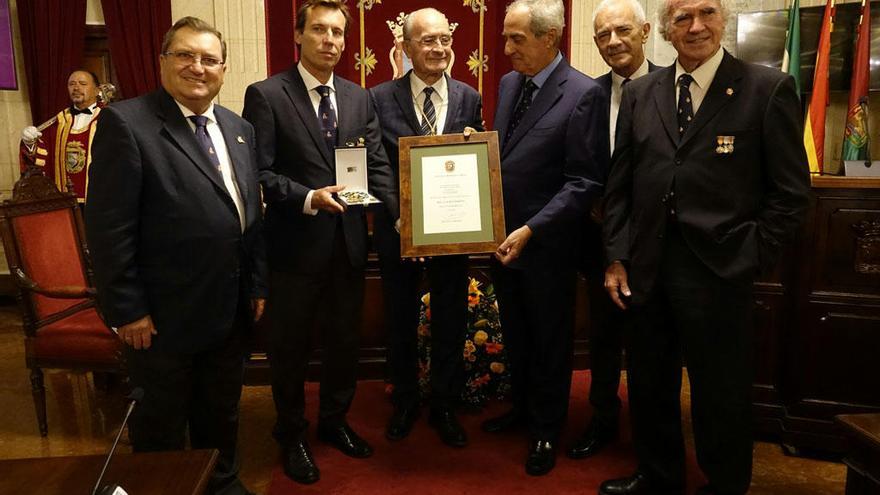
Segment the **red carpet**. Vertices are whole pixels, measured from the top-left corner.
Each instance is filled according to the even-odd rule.
[[[384,426],[393,409],[380,381],[359,382],[357,394],[348,419],[353,428],[373,445],[375,452],[369,460],[351,459],[316,439],[314,429],[317,407],[318,384],[307,384],[307,416],[311,422],[309,441],[321,472],[321,480],[312,485],[300,485],[288,479],[279,466],[274,469],[268,495],[297,494],[415,494],[419,495],[476,493],[485,494],[595,494],[602,480],[631,474],[636,465],[628,427],[619,443],[609,447],[596,457],[578,461],[569,459],[560,451],[556,467],[548,476],[532,477],[525,474],[523,466],[526,454],[527,436],[525,432],[496,435],[484,434],[479,427],[482,420],[504,411],[507,404],[493,403],[480,415],[461,415],[461,420],[469,435],[470,445],[463,449],[453,449],[442,444],[435,432],[427,425],[427,408],[409,437],[399,442],[390,442],[384,438]],[[563,439],[563,447],[581,432],[588,419],[589,407],[587,399],[589,372],[575,372],[567,430]],[[688,462],[688,481],[689,493],[704,482],[690,448]],[[627,413],[624,405],[624,419]]]

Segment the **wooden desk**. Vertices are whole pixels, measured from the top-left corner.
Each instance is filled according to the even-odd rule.
[[[113,457],[101,485],[117,483],[130,494],[195,495],[203,493],[218,456],[217,450],[192,450],[149,453],[119,454]],[[93,488],[104,462],[104,455],[1,460],[0,465],[0,494],[20,494],[63,495],[74,494],[89,495]]]
[[[880,414],[854,414],[850,415],[838,415],[835,419],[842,427],[850,442],[850,448],[844,461],[847,466],[846,495],[868,495],[880,493]]]

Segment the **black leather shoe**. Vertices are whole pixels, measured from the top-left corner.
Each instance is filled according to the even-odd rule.
[[[438,408],[431,411],[429,418],[429,423],[438,433],[442,441],[447,445],[458,448],[464,447],[468,444],[466,433],[453,412],[447,408]]]
[[[556,454],[556,450],[553,442],[549,441],[534,440],[529,443],[529,451],[525,466],[526,473],[532,476],[539,476],[544,475],[551,471],[555,466]]]
[[[318,438],[322,441],[327,443],[333,446],[348,456],[356,458],[366,458],[371,456],[373,452],[372,447],[364,440],[355,433],[346,423],[342,425],[334,428],[318,428]]]
[[[604,430],[591,426],[572,444],[566,452],[567,456],[572,459],[581,459],[593,456],[603,448],[617,439],[617,430]]]
[[[512,431],[526,425],[526,421],[525,414],[518,409],[512,409],[507,412],[499,416],[485,420],[482,424],[481,427],[484,432],[491,433],[498,433]]]
[[[386,438],[393,441],[401,440],[409,435],[415,422],[420,414],[419,406],[405,406],[395,407],[394,412],[387,425],[385,433]]]
[[[598,491],[599,495],[683,495],[684,491],[682,487],[673,487],[654,482],[643,472],[637,471],[636,473],[628,477],[604,481],[600,486]]]
[[[298,443],[283,448],[282,453],[282,464],[285,475],[297,482],[303,484],[312,484],[320,479],[320,472],[312,456],[308,443],[304,439]]]

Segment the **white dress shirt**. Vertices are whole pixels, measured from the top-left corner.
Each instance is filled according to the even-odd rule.
[[[231,163],[226,143],[220,128],[217,123],[214,113],[214,105],[212,102],[209,107],[202,115],[208,119],[206,126],[207,131],[213,144],[220,166],[220,170],[224,184],[235,205],[240,221],[241,231],[244,232],[245,226],[245,215],[243,203]],[[178,106],[181,110],[191,129],[195,134],[196,128],[195,124],[188,117],[198,115],[175,100]]]
[[[717,51],[706,61],[691,73],[693,80],[689,88],[691,97],[693,112],[695,116],[716,74],[724,55],[724,50],[719,47]],[[675,99],[674,106],[677,107],[680,92],[678,82],[680,75],[688,73],[676,59],[675,85]]]
[[[298,63],[297,68],[302,78],[315,113],[316,118],[321,119],[318,111],[320,103],[321,96],[317,89],[320,86],[328,86],[330,89],[330,98],[332,107],[336,113],[337,123],[339,120],[339,112],[336,97],[336,92],[334,82],[334,75],[331,76],[326,83],[322,83],[303,67],[302,63]],[[314,216],[319,211],[311,206],[311,201],[313,196],[314,190],[310,190],[305,199],[303,206],[303,213]]]
[[[73,117],[73,121],[72,130],[77,131],[81,130],[87,127],[91,123],[92,119],[96,117],[97,102],[90,104],[88,108],[93,113],[89,114],[81,113]]]
[[[612,85],[611,83],[609,132],[610,136],[610,150],[614,152],[615,140],[616,126],[622,94],[622,87],[623,83],[627,78],[619,75],[611,70]],[[631,81],[648,74],[649,70],[649,64],[646,57],[642,64],[633,74],[628,77]]]
[[[435,123],[434,130],[437,135],[443,134],[448,110],[448,87],[445,74],[431,85],[434,91],[430,97],[435,109]],[[424,90],[428,85],[417,76],[414,71],[410,75],[411,90],[415,112],[419,122],[421,124],[424,118],[424,105],[425,95]]]

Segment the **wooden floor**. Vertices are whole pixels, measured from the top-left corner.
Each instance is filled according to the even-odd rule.
[[[0,458],[14,458],[104,453],[109,448],[122,417],[125,402],[119,393],[106,394],[95,388],[91,375],[48,372],[46,376],[49,425],[49,435],[46,439],[39,436],[30,390],[28,374],[24,364],[23,339],[18,310],[8,302],[0,307],[0,421]],[[844,493],[845,467],[838,463],[785,456],[778,444],[759,442],[755,444],[754,476],[751,493],[761,495],[831,495]],[[266,386],[245,387],[242,398],[240,435],[242,455],[242,478],[248,487],[258,493],[264,493],[270,480],[271,471],[277,462],[278,450],[271,436],[274,413],[270,389]],[[685,388],[682,400],[689,402],[688,392]],[[130,451],[129,445],[123,445],[120,451]]]

